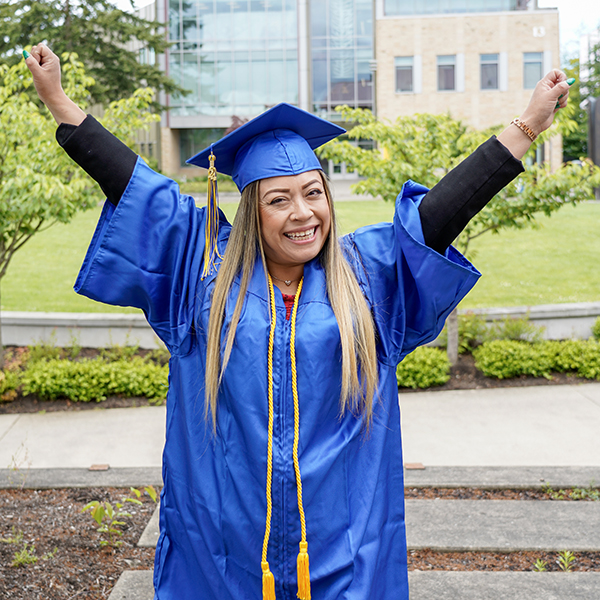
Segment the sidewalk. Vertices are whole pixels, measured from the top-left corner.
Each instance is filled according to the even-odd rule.
[[[423,479],[425,485],[435,485],[436,481],[427,478],[428,468],[440,478],[451,477],[459,486],[461,477],[491,477],[489,467],[508,485],[522,486],[545,469],[565,476],[572,472],[580,477],[573,485],[581,485],[580,479],[597,472],[596,483],[600,480],[600,383],[588,383],[580,385],[508,388],[438,392],[400,392],[405,463],[423,463],[425,471],[407,471],[408,485]],[[105,409],[19,415],[0,415],[0,468],[8,468],[15,462],[28,469],[87,469],[94,464],[109,464],[111,468],[160,468],[164,441],[165,407]]]

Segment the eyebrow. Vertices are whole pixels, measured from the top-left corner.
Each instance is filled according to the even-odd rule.
[[[265,192],[263,196],[264,197],[270,194],[275,193],[289,193],[291,189],[287,188],[274,188]],[[316,183],[321,183],[321,181],[317,179],[314,179],[307,183],[302,186],[302,190]]]

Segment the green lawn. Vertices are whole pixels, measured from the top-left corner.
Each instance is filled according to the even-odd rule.
[[[600,300],[600,236],[597,231],[600,220],[600,204],[591,203],[574,208],[566,207],[550,219],[540,219],[540,230],[509,231],[498,235],[486,235],[476,242],[474,263],[484,275],[464,303],[463,307],[482,307],[594,301]],[[74,294],[72,287],[99,214],[99,209],[78,215],[68,226],[58,225],[36,236],[15,256],[2,283],[2,310],[76,312],[129,312],[133,310],[99,304]],[[366,224],[392,220],[392,205],[381,202],[359,202],[337,202],[336,209],[342,234]],[[222,204],[223,210],[231,220],[237,207],[233,204]]]

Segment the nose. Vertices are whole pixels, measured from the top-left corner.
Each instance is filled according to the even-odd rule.
[[[303,198],[299,198],[294,201],[294,205],[292,213],[290,216],[291,220],[298,221],[305,221],[309,219],[313,214],[312,208],[308,202]]]

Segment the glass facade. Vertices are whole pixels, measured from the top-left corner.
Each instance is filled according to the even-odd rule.
[[[335,119],[338,114],[333,112],[337,105],[347,104],[352,107],[373,109],[373,76],[369,64],[374,58],[373,27],[373,0],[310,0],[311,63],[312,73],[312,90],[313,110],[319,115]]]
[[[168,54],[169,75],[190,93],[184,96],[171,96],[171,114],[179,116],[208,115],[255,115],[282,101],[297,105],[298,97],[297,25],[296,0],[169,0],[169,37],[174,43]]]
[[[487,12],[492,12],[522,10],[526,10],[530,0],[385,0],[384,5],[385,14],[389,16],[435,14],[460,13]]]

